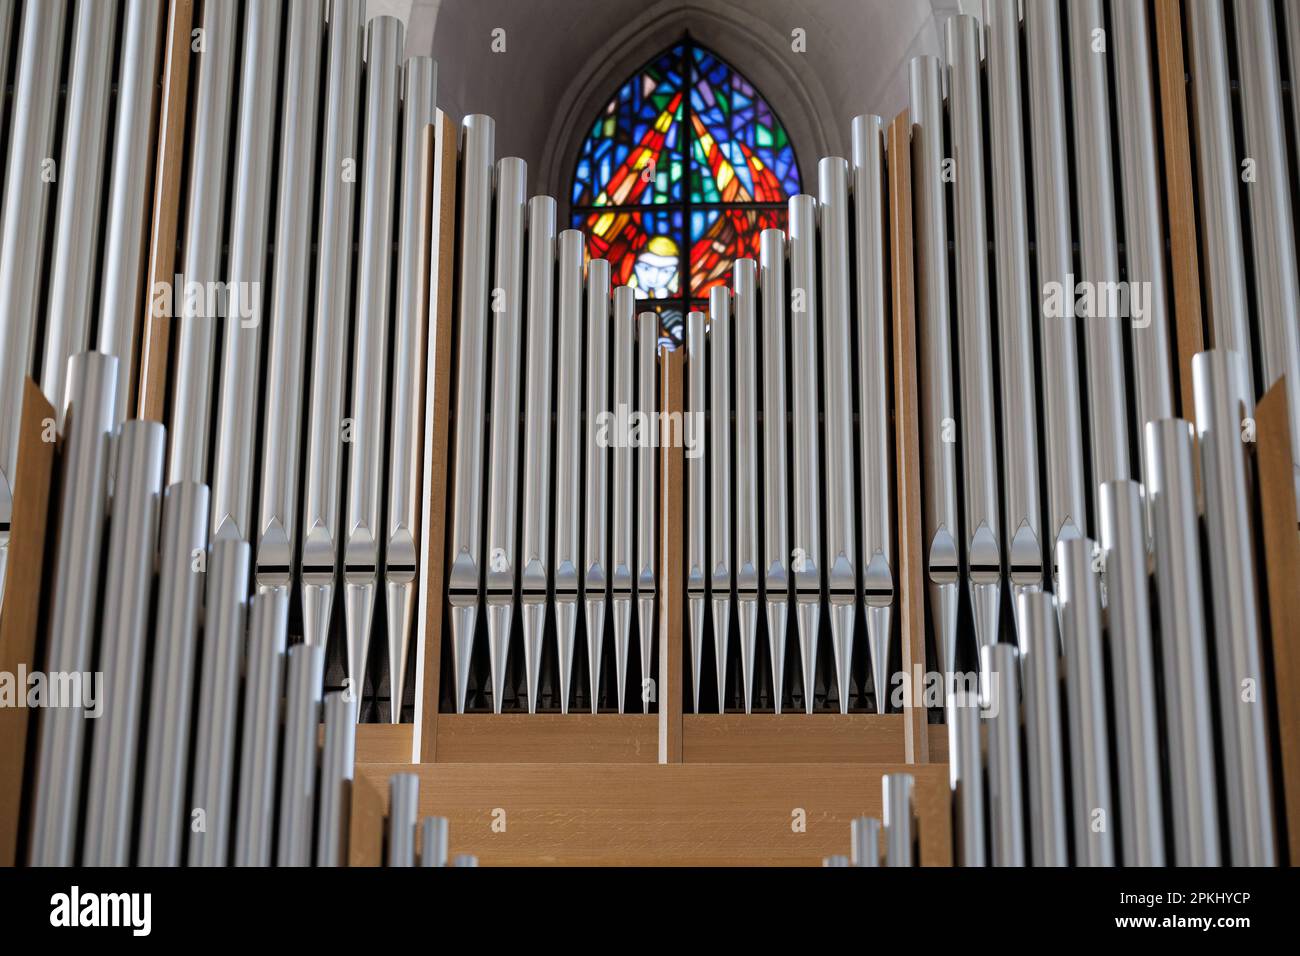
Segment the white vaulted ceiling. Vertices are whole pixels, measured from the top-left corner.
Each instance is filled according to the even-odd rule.
[[[820,155],[845,154],[851,117],[869,111],[890,118],[906,105],[906,61],[914,55],[939,52],[942,20],[955,11],[977,12],[978,3],[967,0],[593,0],[370,0],[371,13],[392,12],[408,20],[408,53],[432,53],[438,61],[438,103],[455,121],[467,113],[486,113],[497,120],[496,155],[518,155],[530,164],[530,189],[553,192],[564,201],[579,132],[628,74],[687,30],[725,58],[757,85],[788,127],[804,170],[812,169]],[[805,31],[806,53],[791,51],[791,36],[796,27]],[[505,30],[506,52],[492,53],[493,30]]]

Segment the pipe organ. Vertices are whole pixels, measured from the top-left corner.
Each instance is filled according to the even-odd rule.
[[[85,678],[103,706],[0,709],[13,815],[0,829],[5,862],[60,865],[476,865],[533,860],[529,837],[481,837],[470,822],[488,791],[536,801],[549,780],[578,808],[641,807],[642,823],[572,835],[560,860],[625,863],[653,844],[656,862],[757,861],[741,823],[675,844],[654,827],[703,806],[750,812],[754,792],[786,793],[796,763],[829,809],[813,853],[786,843],[770,859],[844,865],[1271,865],[1297,859],[1300,824],[1300,530],[1300,323],[1293,199],[1297,9],[1265,0],[993,0],[942,25],[942,54],[909,61],[903,114],[852,118],[849,157],[820,157],[811,188],[685,319],[680,343],[664,332],[653,304],[588,253],[557,199],[532,193],[526,161],[497,155],[494,118],[441,113],[433,60],[405,54],[401,21],[365,17],[362,0],[0,0],[0,73],[6,78],[0,277],[0,666]]]

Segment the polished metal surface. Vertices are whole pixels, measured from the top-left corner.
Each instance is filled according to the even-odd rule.
[[[735,375],[735,412],[733,458],[735,482],[735,544],[734,559],[736,595],[736,611],[743,705],[746,714],[752,712],[759,615],[759,588],[762,564],[760,556],[759,525],[758,418],[758,350],[760,331],[758,320],[758,267],[752,258],[739,258],[733,265],[734,308],[732,322]]]
[[[947,20],[946,34],[949,68],[949,106],[952,158],[956,172],[953,193],[953,225],[956,269],[955,277],[961,420],[957,432],[963,468],[965,566],[977,646],[985,649],[998,641],[1001,600],[1002,530],[999,506],[996,430],[994,412],[991,321],[989,312],[988,229],[984,195],[983,122],[980,69],[980,29],[975,17],[959,16]]]
[[[420,857],[420,867],[446,867],[449,849],[449,820],[445,817],[427,817],[421,821]]]
[[[1115,819],[1107,745],[1108,738],[1100,597],[1091,538],[1078,537],[1057,543],[1058,590],[1057,597],[1066,689],[1068,742],[1070,757],[1071,809],[1074,861],[1079,866],[1115,866],[1114,837]]]
[[[692,713],[700,713],[700,692],[702,684],[703,651],[708,579],[707,573],[709,529],[706,518],[707,510],[706,472],[708,461],[703,453],[686,461],[687,476],[686,501],[687,514],[686,547],[688,618],[688,647],[692,678]],[[708,405],[707,384],[707,342],[706,317],[703,312],[689,311],[685,322],[686,370],[686,396],[687,422],[704,423]]]
[[[853,867],[880,867],[881,853],[880,841],[881,835],[881,820],[869,817],[856,817],[851,822],[851,847],[850,862]]]
[[[529,713],[535,713],[541,693],[541,670],[551,571],[552,458],[551,403],[554,375],[554,302],[556,267],[556,202],[551,197],[537,196],[528,201],[527,300],[525,367],[522,524],[520,535],[520,590],[526,683]]]
[[[147,866],[176,866],[180,863],[182,842],[190,817],[184,805],[190,739],[195,653],[208,561],[209,488],[203,484],[186,481],[167,486],[163,500],[157,606],[152,647],[151,680],[140,809],[140,831],[137,844],[136,864]]]
[[[203,829],[190,828],[187,856],[189,866],[224,866],[229,864],[229,845],[234,822],[235,745],[237,732],[241,666],[244,658],[251,549],[247,543],[231,537],[214,542],[210,550],[202,658],[200,668],[191,806],[203,811]]]
[[[113,129],[101,276],[97,350],[119,358],[114,421],[119,423],[133,416],[138,321],[148,301],[143,275],[150,227],[151,179],[140,172],[150,165],[153,146],[153,118],[156,93],[154,80],[162,48],[162,22],[168,6],[163,0],[126,0],[123,16],[121,53],[117,76],[117,101]],[[0,63],[4,62],[3,40],[0,40]]]
[[[481,566],[482,520],[479,495],[483,483],[489,306],[488,276],[493,186],[494,120],[474,113],[463,120],[461,137],[462,173],[458,203],[460,226],[460,256],[458,338],[453,460],[451,482],[451,535],[448,554],[454,688],[457,712],[464,712],[482,582]]]
[[[821,554],[829,601],[830,627],[840,713],[848,713],[851,704],[853,652],[858,598],[856,593],[858,568],[854,513],[854,455],[852,373],[853,362],[849,260],[849,165],[842,157],[823,157],[818,168],[818,191],[820,210],[820,276],[822,299],[819,320],[823,353],[821,377],[825,441],[824,550]]]
[[[1041,494],[1038,471],[1039,442],[1037,430],[1038,386],[1034,352],[1033,298],[1028,247],[1029,230],[1027,190],[1030,184],[1025,159],[1028,120],[1021,94],[1023,63],[1020,48],[1019,0],[984,0],[989,158],[985,173],[991,181],[991,216],[993,224],[993,266],[1000,379],[1001,433],[1000,459],[1004,510],[1002,544],[1010,585],[1017,589],[1039,585],[1042,580]]]
[[[414,867],[416,851],[415,846],[419,791],[419,776],[413,773],[397,773],[390,777],[390,794],[388,816],[387,865],[391,867]]]
[[[238,8],[235,4],[205,4],[198,25],[203,38],[196,65],[197,76],[191,76],[191,146],[187,191],[182,219],[180,270],[186,289],[172,289],[174,328],[171,344],[173,356],[169,422],[170,438],[167,479],[168,486],[181,482],[208,483],[213,381],[218,329],[231,320],[229,300],[223,304],[213,285],[228,278],[221,271],[225,241],[226,193],[231,139],[235,139],[231,118],[236,52],[243,49],[237,35]],[[254,18],[264,23],[269,3],[259,2]],[[263,103],[258,103],[258,115],[268,114]],[[236,154],[237,165],[245,154]]]
[[[1121,300],[1104,291],[1117,287],[1120,278],[1113,173],[1114,150],[1111,142],[1107,59],[1096,53],[1097,29],[1106,35],[1102,0],[1077,0],[1066,5],[1068,20],[1068,49],[1072,96],[1075,194],[1087,200],[1078,202],[1079,283],[1093,290],[1091,298],[1083,294],[1069,313],[1082,327],[1085,346],[1086,418],[1089,434],[1093,515],[1100,513],[1099,486],[1106,481],[1130,478],[1126,377],[1121,315],[1112,314]]]
[[[222,341],[217,405],[215,459],[213,464],[211,534],[214,541],[226,538],[249,540],[253,537],[252,510],[261,333],[265,298],[262,291],[271,201],[269,186],[275,171],[273,112],[265,106],[274,99],[279,68],[281,5],[271,0],[255,0],[246,7],[239,71],[240,80],[229,246],[228,306],[220,324]]]
[[[785,288],[786,248],[784,232],[776,229],[764,229],[760,236],[760,267],[759,278],[761,310],[763,421],[762,433],[763,451],[762,479],[763,499],[763,594],[766,606],[766,624],[772,680],[772,701],[776,714],[782,713],[790,590],[788,488],[787,394],[786,389],[787,359],[784,313],[786,300]]]
[[[1190,80],[1189,103],[1193,141],[1194,166],[1197,172],[1197,203],[1203,241],[1199,254],[1205,299],[1203,306],[1208,338],[1219,348],[1234,350],[1243,356],[1247,369],[1253,369],[1249,314],[1239,197],[1241,168],[1235,145],[1227,48],[1227,25],[1221,0],[1188,0],[1184,7],[1186,56]],[[1252,408],[1255,391],[1249,388]]]
[[[527,165],[517,157],[499,160],[496,171],[494,274],[491,302],[492,354],[490,422],[487,475],[487,534],[482,560],[485,571],[488,644],[493,711],[501,713],[515,604],[518,533],[516,515],[520,453],[519,436],[521,355],[523,350],[524,240],[527,203]]]
[[[1258,603],[1246,448],[1242,441],[1242,422],[1248,415],[1248,371],[1241,356],[1224,348],[1194,355],[1192,365],[1201,481],[1205,505],[1206,581],[1212,602],[1215,672],[1222,774],[1226,785],[1229,861],[1236,866],[1273,866],[1276,862],[1265,690],[1266,679]]]
[[[134,420],[123,424],[117,438],[114,507],[106,554],[104,604],[101,616],[99,662],[106,686],[103,712],[93,731],[82,861],[87,866],[124,866],[129,863],[144,672],[152,588],[157,553],[166,440],[165,428],[159,423]]]
[[[643,416],[643,443],[636,452],[637,478],[636,492],[637,512],[636,582],[642,711],[649,712],[649,704],[658,697],[649,695],[656,670],[653,653],[658,574],[656,560],[659,454],[658,450],[663,440],[663,423],[658,416],[659,406],[657,395],[659,375],[658,365],[660,321],[657,313],[645,310],[637,316],[637,409]],[[751,262],[749,283],[752,290],[753,270]],[[744,271],[737,262],[737,277]],[[752,679],[747,686],[752,692]]]
[[[1061,711],[1060,660],[1057,603],[1053,594],[1041,591],[1023,590],[1017,596],[1017,624],[1022,672],[1026,765],[1026,789],[1028,793],[1030,862],[1035,866],[1068,866],[1068,857],[1064,738]]]
[[[317,756],[325,659],[325,648],[303,643],[289,648],[285,700],[283,750],[280,772],[276,866],[310,866],[312,859],[312,835],[316,802]]]
[[[1047,518],[1043,543],[1046,566],[1051,567],[1058,539],[1088,532],[1085,489],[1089,480],[1084,465],[1077,347],[1074,323],[1067,310],[1054,315],[1046,292],[1049,283],[1059,283],[1066,301],[1073,301],[1073,264],[1069,168],[1066,135],[1059,5],[1048,0],[1032,0],[1024,5],[1034,206],[1034,229],[1038,302],[1035,310],[1040,326],[1040,355]]]
[[[890,867],[909,867],[915,865],[914,854],[915,829],[914,824],[914,800],[915,778],[911,773],[896,772],[882,775],[883,820],[886,836],[886,849],[885,864]]]
[[[896,562],[894,539],[894,450],[891,432],[892,382],[890,364],[892,345],[888,307],[889,295],[887,212],[885,205],[885,145],[882,118],[869,115],[856,117],[852,124],[852,175],[855,309],[856,313],[859,436],[861,461],[859,550],[871,674],[876,713],[888,711],[888,670],[893,637]]]
[[[1100,540],[1108,602],[1106,639],[1109,650],[1116,729],[1115,744],[1118,754],[1119,817],[1121,824],[1120,858],[1125,866],[1164,866],[1165,858],[1161,803],[1160,762],[1154,656],[1150,612],[1144,504],[1142,486],[1132,481],[1105,482],[1100,489]]]
[[[600,440],[599,415],[611,412],[609,397],[610,319],[611,296],[610,263],[597,258],[588,264],[586,311],[586,412],[584,501],[586,514],[583,553],[583,591],[590,686],[590,708],[592,713],[598,712],[601,700],[602,666],[608,602],[609,566],[610,447]]]
[[[24,378],[33,370],[41,278],[46,249],[45,234],[52,190],[46,187],[47,160],[53,156],[65,19],[60,4],[25,3],[16,39],[13,107],[8,126],[8,147],[0,161],[5,163],[3,204],[0,208],[0,288],[6,291],[0,298],[0,601],[7,563],[18,450]]]
[[[288,594],[281,588],[257,593],[252,599],[249,615],[247,674],[243,699],[236,825],[233,862],[235,866],[269,866],[272,860],[276,770],[286,645]]]
[[[710,498],[709,511],[709,589],[711,599],[717,698],[719,713],[726,711],[726,686],[731,638],[734,559],[732,512],[734,497],[732,478],[731,395],[732,329],[730,292],[724,287],[716,286],[710,290],[708,338],[709,394],[709,429],[707,435]]]
[[[57,174],[58,194],[50,270],[55,279],[50,284],[45,326],[44,356],[41,366],[41,385],[46,397],[58,410],[63,405],[68,358],[89,348],[95,285],[82,279],[94,275],[102,174],[105,167],[112,67],[117,28],[117,4],[110,2],[78,2],[72,17],[71,49],[65,97],[66,122]]]
[[[78,677],[70,686],[72,694],[80,687],[80,699],[62,699],[41,714],[35,748],[35,785],[31,813],[30,864],[37,866],[68,866],[75,862],[84,743],[103,682],[96,679],[92,665],[104,526],[108,502],[108,478],[117,359],[90,351],[73,356],[68,362],[68,400],[62,411],[63,427],[62,478],[58,498],[58,517],[45,652],[45,673],[64,679]]]
[[[355,768],[356,704],[347,691],[335,691],[324,695],[324,735],[322,743],[315,862],[316,866],[344,866],[347,860],[351,797]]]
[[[619,713],[625,713],[627,678],[631,639],[636,557],[633,448],[630,439],[630,416],[635,406],[634,389],[636,324],[634,288],[620,285],[613,292],[613,331],[612,368],[613,390],[610,410],[615,424],[605,430],[607,443],[613,443],[611,481],[611,545],[610,558],[611,610],[613,635],[615,696]],[[607,433],[620,429],[618,422],[625,419],[629,422],[628,433],[611,436]]]
[[[956,663],[960,526],[957,507],[956,408],[953,395],[953,364],[950,334],[947,221],[945,211],[943,85],[939,60],[931,55],[912,59],[908,66],[912,131],[912,181],[913,185],[918,369],[921,418],[921,458],[929,463],[923,474],[923,546],[925,550],[927,590],[938,670],[951,673]]]
[[[1020,737],[1020,662],[1016,645],[1002,642],[982,648],[982,669],[985,683],[982,702],[986,715],[988,762],[988,806],[993,865],[1004,867],[1024,866],[1026,861],[1024,802]]]
[[[321,168],[328,174],[321,176],[318,201],[320,222],[307,414],[307,430],[301,532],[303,536],[301,586],[303,630],[307,641],[324,647],[330,634],[340,546],[343,536],[340,493],[344,447],[340,430],[346,392],[346,368],[353,268],[352,241],[358,194],[355,171],[361,106],[362,18],[365,5],[359,0],[333,0],[330,8]]]
[[[380,15],[367,23],[366,70],[354,329],[352,350],[350,434],[345,488],[346,528],[343,544],[344,609],[348,676],[359,693],[364,691],[379,579],[383,503],[389,343],[393,303],[393,236],[397,219],[398,149],[404,27],[399,19]],[[399,698],[392,703],[393,711],[401,712]]]
[[[1157,116],[1155,97],[1156,70],[1146,3],[1111,3],[1110,9],[1113,26],[1115,96],[1121,112],[1115,127],[1119,145],[1123,226],[1131,317],[1126,321],[1131,345],[1133,376],[1133,403],[1136,415],[1133,425],[1140,441],[1146,422],[1169,417],[1174,413],[1169,324],[1171,313],[1167,284]],[[1135,294],[1140,294],[1143,305],[1141,318],[1133,307]],[[1140,456],[1138,474],[1145,476],[1145,456]]]
[[[425,191],[424,132],[436,119],[436,63],[429,57],[418,56],[408,59],[403,68],[402,145],[399,163],[400,189],[393,342],[390,421],[385,492],[384,564],[391,724],[400,722],[405,695],[407,666],[417,607],[418,556],[417,545],[421,515],[423,447],[417,436],[424,436],[424,405],[428,279],[424,274],[424,207],[430,198]]]
[[[289,586],[293,579],[299,544],[298,510],[299,474],[308,326],[306,312],[311,295],[314,198],[312,176],[282,176],[276,204],[275,249],[267,307],[269,326],[265,394],[261,423],[264,451],[255,530],[253,536],[258,584],[264,586]],[[284,96],[300,108],[284,111],[280,132],[280,164],[285,171],[308,167],[317,160],[317,91],[321,80],[321,44],[324,28],[322,0],[295,0],[288,7],[284,53]]]
[[[816,225],[818,200],[806,194],[789,199],[789,269],[792,469],[793,505],[791,560],[805,712],[811,714],[815,708],[816,668],[821,618],[822,561],[819,411],[819,380],[817,354],[818,278]]]
[[[1253,177],[1246,191],[1252,253],[1256,334],[1259,344],[1261,392],[1285,376],[1289,384],[1288,393],[1296,495],[1300,502],[1300,320],[1300,278],[1297,274],[1295,220],[1289,195],[1290,173],[1297,156],[1288,157],[1278,50],[1278,25],[1274,15],[1274,5],[1266,0],[1237,0],[1229,6],[1235,17],[1244,153],[1253,160]],[[1297,68],[1292,54],[1291,76],[1293,90]]]
[[[582,350],[583,340],[584,236],[577,230],[564,230],[558,237],[557,321],[555,461],[555,534],[554,553],[555,623],[561,713],[568,713],[577,633],[579,584],[582,567],[580,525],[583,513],[582,423]]]
[[[946,712],[949,742],[949,774],[954,810],[955,861],[958,866],[979,867],[987,865],[987,838],[980,730],[980,701],[972,691],[954,690],[947,694]]]
[[[1161,650],[1166,748],[1169,769],[1172,828],[1171,862],[1178,866],[1217,866],[1221,862],[1213,734],[1211,723],[1206,621],[1204,609],[1192,426],[1183,419],[1164,419],[1146,424],[1146,489],[1151,523],[1158,618],[1161,623]]]

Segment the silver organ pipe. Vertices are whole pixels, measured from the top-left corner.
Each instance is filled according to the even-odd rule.
[[[82,120],[68,128],[58,169],[58,196],[51,270],[57,275],[72,277],[93,275],[98,227],[96,216],[104,166],[113,51],[117,27],[117,4],[112,2],[84,2],[77,2],[72,24],[72,45],[67,84],[67,109]],[[41,366],[41,385],[47,397],[57,410],[62,403],[68,358],[87,349],[91,333],[92,283],[85,280],[51,283],[46,325],[44,357]]]
[[[708,435],[710,500],[709,507],[709,587],[711,599],[717,698],[719,711],[724,709],[732,617],[733,559],[731,514],[733,498],[732,477],[731,400],[732,325],[729,293],[725,287],[715,287],[710,291],[707,342],[708,360],[710,421]]]
[[[359,691],[364,685],[379,578],[388,345],[391,303],[391,259],[397,190],[398,122],[401,91],[401,53],[404,42],[404,26],[394,17],[377,17],[367,25],[366,83],[359,233],[351,386],[351,426],[345,490],[346,534],[343,541],[344,601],[349,679]]]
[[[853,515],[854,482],[850,274],[849,269],[849,165],[843,158],[824,157],[818,167],[820,214],[822,308],[819,319],[824,359],[821,372],[825,426],[825,545],[822,556],[830,612],[829,619],[840,713],[850,711],[854,632],[857,615],[857,582],[858,566]]]
[[[551,575],[552,451],[550,423],[554,365],[555,286],[557,269],[556,202],[549,196],[535,196],[529,201],[527,220],[527,321],[526,325],[523,471],[523,519],[520,548],[520,598],[529,712],[536,712],[541,695],[542,664]],[[572,249],[572,238],[563,238],[564,252],[571,266],[575,254],[580,269],[582,251]]]
[[[1027,116],[1021,97],[1022,58],[1020,48],[1020,25],[1017,0],[985,0],[989,142],[987,170],[991,185],[998,354],[1002,379],[1001,411],[1003,466],[1003,548],[1008,579],[1014,590],[1041,585],[1043,567],[1041,521],[1042,497],[1038,483],[1037,378],[1034,357],[1033,311],[1028,242],[1029,235],[1025,149]]]
[[[889,337],[886,211],[884,207],[885,147],[881,117],[868,115],[854,118],[852,128],[854,232],[859,434],[861,462],[859,551],[872,685],[876,713],[886,713],[894,618],[896,558],[894,543],[894,454],[889,415],[891,382]]]
[[[163,0],[126,0],[122,32],[122,46],[118,76],[118,105],[114,123],[112,159],[108,183],[108,212],[103,243],[103,261],[100,291],[102,303],[96,349],[119,358],[115,419],[119,423],[129,417],[135,390],[137,337],[135,317],[140,314],[148,224],[149,180],[140,171],[151,168],[152,120],[156,98],[154,80],[161,57],[162,22],[166,6]]]
[[[612,449],[611,490],[611,532],[610,571],[612,628],[614,637],[614,664],[615,696],[619,713],[624,713],[632,625],[636,532],[633,487],[633,449],[630,441],[623,441],[621,434]],[[634,407],[635,342],[636,336],[635,295],[633,287],[621,286],[614,290],[613,300],[612,371],[613,390],[609,409],[614,413],[615,422],[630,414]]]
[[[1037,313],[1040,321],[1040,355],[1047,524],[1043,544],[1049,568],[1059,539],[1087,532],[1086,498],[1087,476],[1084,469],[1079,367],[1074,327],[1065,310],[1051,308],[1047,290],[1053,282],[1072,303],[1072,241],[1059,9],[1051,0],[1030,0],[1025,6],[1026,62],[1030,95],[1029,117],[1037,275],[1039,288]]]
[[[917,329],[920,401],[922,422],[921,455],[926,462],[923,499],[923,539],[930,618],[939,671],[950,672],[955,668],[959,587],[958,521],[955,440],[956,407],[953,399],[952,346],[949,335],[949,301],[947,235],[943,178],[944,126],[940,63],[933,57],[919,57],[909,62],[912,138]]]
[[[963,463],[965,564],[977,643],[981,649],[998,642],[1001,595],[1001,531],[994,443],[994,420],[986,214],[985,210],[979,27],[974,17],[960,16],[949,19],[946,34],[949,62],[949,101],[952,160],[956,174],[953,203],[956,268],[953,281],[956,289],[961,426],[956,430]]]
[[[505,158],[496,165],[495,262],[491,304],[491,337],[493,360],[491,375],[490,436],[487,476],[487,538],[482,560],[485,571],[488,639],[493,709],[501,713],[514,608],[518,541],[516,519],[520,390],[519,385],[522,346],[524,234],[526,213],[526,164],[517,158]]]
[[[65,3],[25,3],[20,20],[15,20],[16,57],[13,112],[9,122],[9,146],[6,158],[3,205],[0,209],[0,288],[7,290],[0,298],[0,583],[6,575],[19,439],[18,433],[24,373],[31,368],[36,347],[36,328],[40,278],[45,252],[44,234],[51,189],[34,187],[50,174],[45,162],[54,152],[60,63],[62,58]]]
[[[586,339],[585,394],[586,422],[584,500],[584,536],[582,556],[582,581],[589,674],[589,707],[593,714],[599,711],[604,644],[607,624],[609,577],[609,492],[610,452],[609,443],[600,439],[598,418],[609,412],[610,309],[611,305],[610,263],[597,258],[588,264],[586,295]]]
[[[1085,0],[1067,5],[1069,19],[1068,36],[1075,151],[1075,193],[1087,199],[1078,203],[1079,214],[1077,226],[1080,250],[1081,282],[1094,291],[1091,298],[1082,294],[1069,314],[1084,328],[1087,412],[1094,517],[1101,511],[1097,491],[1103,482],[1130,478],[1125,369],[1120,317],[1114,314],[1106,290],[1118,287],[1119,271],[1106,60],[1096,54],[1097,31],[1106,32],[1101,0]]]

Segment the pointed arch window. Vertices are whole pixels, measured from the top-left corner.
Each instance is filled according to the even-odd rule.
[[[785,227],[787,198],[800,192],[801,179],[794,149],[785,128],[765,99],[740,73],[688,35],[645,65],[625,81],[590,126],[577,159],[571,194],[572,224],[586,232],[590,257],[610,260],[613,284],[634,285],[640,298],[656,300],[666,330],[676,337],[686,308],[699,308],[713,286],[728,284],[734,259],[758,256],[761,230]]]

